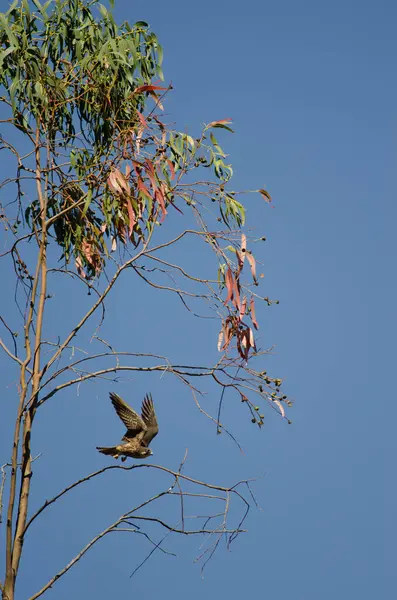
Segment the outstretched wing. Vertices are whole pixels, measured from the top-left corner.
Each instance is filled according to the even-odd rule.
[[[143,445],[148,447],[153,438],[157,435],[158,431],[158,425],[151,394],[147,394],[144,399],[142,405],[141,414],[142,412],[142,418],[147,428],[143,435],[142,444]]]
[[[144,421],[118,394],[111,392],[110,397],[117,414],[128,430],[123,439],[129,439],[133,438],[141,433],[146,432],[147,427]]]

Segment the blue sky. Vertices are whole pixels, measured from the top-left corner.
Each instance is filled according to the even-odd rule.
[[[147,390],[153,391],[162,428],[153,445],[156,463],[175,469],[189,446],[186,474],[230,484],[244,476],[267,475],[253,486],[263,511],[252,511],[247,524],[249,532],[237,540],[230,553],[221,548],[201,579],[199,566],[193,564],[200,541],[176,539],[168,544],[179,558],[157,554],[130,580],[129,575],[150,548],[143,541],[120,534],[104,540],[49,592],[54,600],[95,595],[98,600],[113,597],[164,594],[175,599],[254,596],[261,594],[274,600],[314,600],[391,598],[396,594],[395,553],[397,491],[395,473],[397,411],[392,377],[395,354],[396,320],[395,184],[397,91],[395,74],[397,9],[393,1],[275,2],[248,0],[244,2],[151,2],[140,5],[117,0],[116,20],[149,21],[164,48],[164,75],[175,86],[166,108],[181,130],[197,133],[204,122],[232,117],[236,134],[221,136],[235,170],[234,187],[243,189],[268,188],[275,201],[272,210],[256,195],[246,198],[248,227],[268,239],[255,252],[263,263],[263,294],[280,300],[280,304],[260,311],[260,342],[265,346],[276,344],[274,356],[267,358],[264,368],[280,378],[296,403],[290,413],[291,427],[267,410],[264,429],[251,427],[236,402],[226,408],[228,423],[244,446],[244,456],[199,413],[185,390],[170,378],[140,376],[116,389],[135,405]],[[43,453],[34,470],[34,507],[78,477],[107,464],[94,448],[118,438],[120,427],[107,399],[109,384],[102,382],[58,397],[38,420],[34,451]],[[151,492],[163,484],[151,470],[149,475],[112,474],[81,489],[38,521],[27,540],[18,597],[31,595],[94,535],[139,497],[138,482]],[[111,300],[107,330],[118,347],[149,348],[188,360],[216,355],[213,329],[193,320],[171,296],[160,298],[167,319],[156,319],[159,299],[133,282],[126,277]],[[47,331],[80,314],[87,299],[74,301],[70,289],[62,289],[46,323]],[[14,399],[8,363],[1,357],[6,418],[11,414]],[[8,458],[10,433],[1,419],[0,457]],[[192,253],[185,257],[193,265],[202,266],[202,256]],[[65,448],[71,437],[76,445],[72,453]],[[186,418],[188,428],[178,428]]]

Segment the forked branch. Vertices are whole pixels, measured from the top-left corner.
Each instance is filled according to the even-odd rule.
[[[245,531],[242,526],[248,514],[250,506],[249,502],[239,490],[242,485],[249,485],[248,481],[241,481],[230,487],[211,484],[183,475],[182,470],[187,454],[176,472],[159,465],[142,464],[129,466],[113,465],[97,471],[68,486],[50,500],[45,502],[39,510],[32,516],[25,529],[25,533],[33,521],[48,507],[74,488],[110,470],[116,469],[130,471],[145,468],[154,469],[165,473],[173,478],[172,484],[162,491],[121,515],[118,519],[88,542],[84,548],[37,592],[28,600],[35,600],[41,596],[72,568],[93,546],[109,533],[117,531],[124,531],[143,534],[154,546],[149,556],[159,547],[164,538],[156,543],[135,522],[157,524],[168,532],[185,536],[195,536],[200,535],[215,536],[215,541],[212,548],[211,557],[218,546],[221,539],[226,536],[229,545],[240,533]],[[179,516],[175,525],[157,517],[138,513],[167,495],[179,498],[180,502]],[[185,499],[190,497],[200,498],[204,501],[224,501],[224,507],[222,511],[217,510],[212,514],[203,516],[197,515],[186,515]],[[244,508],[243,513],[236,526],[228,527],[228,519],[231,496],[236,496],[243,504]],[[185,492],[182,488],[181,482],[211,490],[215,490],[222,495],[216,495],[205,492]],[[186,528],[186,522],[191,519],[204,521],[201,527]],[[209,525],[214,520],[219,521],[218,525],[213,526]],[[181,528],[178,523],[182,524]]]

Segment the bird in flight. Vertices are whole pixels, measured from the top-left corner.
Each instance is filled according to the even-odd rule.
[[[148,447],[153,438],[158,434],[158,425],[151,394],[147,394],[144,398],[141,409],[141,417],[117,394],[112,392],[109,395],[117,414],[127,428],[121,444],[111,447],[97,447],[97,450],[103,454],[113,456],[116,460],[122,455],[121,459],[123,463],[127,457],[136,458],[146,458],[154,453]]]

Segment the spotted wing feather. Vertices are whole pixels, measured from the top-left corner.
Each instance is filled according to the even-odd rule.
[[[127,431],[123,439],[129,440],[137,436],[142,438],[147,429],[147,427],[144,421],[118,394],[111,392],[110,397],[117,414],[127,428]]]
[[[143,435],[142,444],[148,447],[153,438],[157,435],[158,431],[158,424],[151,395],[152,394],[147,394],[144,399],[142,403],[141,414],[146,427],[146,430]]]

